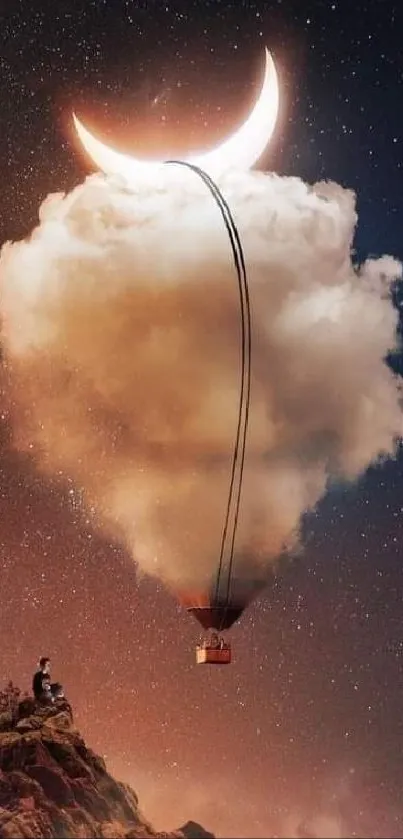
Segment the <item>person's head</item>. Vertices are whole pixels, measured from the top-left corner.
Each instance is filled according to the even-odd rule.
[[[43,673],[47,674],[50,670],[50,658],[48,657],[41,657],[39,662],[39,666]]]

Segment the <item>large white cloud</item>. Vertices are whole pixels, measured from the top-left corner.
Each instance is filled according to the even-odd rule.
[[[28,240],[3,246],[0,263],[3,345],[14,385],[16,444],[35,453],[43,469],[71,474],[95,506],[101,523],[123,537],[142,569],[174,585],[195,588],[215,572],[227,497],[239,391],[239,300],[228,238],[218,209],[204,185],[191,172],[184,176],[167,167],[164,182],[132,191],[97,174],[67,195],[51,195],[41,207],[39,225]],[[316,505],[332,475],[353,479],[380,455],[391,455],[403,427],[398,382],[385,363],[385,355],[396,346],[397,315],[390,298],[390,285],[400,274],[400,265],[390,257],[369,261],[356,270],[350,260],[356,217],[354,194],[334,184],[307,185],[298,179],[251,173],[226,179],[220,185],[232,209],[244,247],[251,295],[253,343],[251,416],[237,553],[250,555],[263,566],[271,564],[284,544],[295,538],[302,512]]]

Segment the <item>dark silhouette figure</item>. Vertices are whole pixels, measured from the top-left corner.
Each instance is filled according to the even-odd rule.
[[[51,704],[58,698],[64,698],[64,693],[61,684],[57,682],[51,684],[50,669],[50,658],[43,656],[39,662],[39,670],[34,674],[32,686],[35,699],[46,704]]]

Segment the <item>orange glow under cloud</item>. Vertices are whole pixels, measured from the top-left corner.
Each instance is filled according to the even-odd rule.
[[[211,603],[211,597],[209,592],[197,591],[196,590],[192,592],[175,592],[176,596],[181,605],[185,608],[207,608]]]

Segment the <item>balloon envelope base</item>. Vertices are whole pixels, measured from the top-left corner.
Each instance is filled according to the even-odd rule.
[[[224,648],[214,648],[207,645],[201,645],[196,647],[196,664],[212,664],[216,665],[231,664],[231,648],[228,643]]]
[[[218,605],[209,607],[188,607],[187,611],[194,616],[202,627],[207,630],[214,629],[220,632],[229,629],[239,618],[244,610],[243,606],[239,607],[235,606]]]

